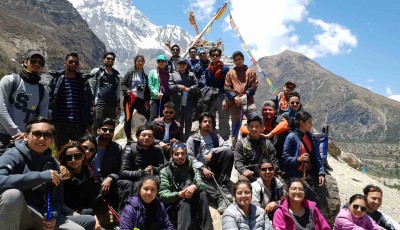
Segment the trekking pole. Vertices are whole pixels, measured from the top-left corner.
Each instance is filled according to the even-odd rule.
[[[120,221],[120,217],[113,207],[110,205],[108,203],[102,194],[101,194],[97,197],[100,198],[101,198],[106,205],[113,215],[117,220],[119,223]]]
[[[307,163],[307,162],[304,162],[303,169],[303,179],[304,181],[306,177]]]
[[[158,118],[160,118],[161,114],[161,107],[162,99],[159,100],[158,113]]]
[[[51,195],[53,188],[52,182],[48,182],[46,186],[46,220],[49,221],[52,219],[52,210],[53,208],[51,204]],[[47,162],[44,166],[43,170],[51,170],[52,168],[52,162]]]
[[[229,206],[229,204],[228,200],[225,195],[221,188],[218,184],[213,174],[212,177],[214,181],[217,186],[217,187],[223,198],[225,203],[226,203],[227,206]]]

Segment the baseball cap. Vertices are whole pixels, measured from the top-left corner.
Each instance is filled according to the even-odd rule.
[[[205,49],[203,48],[199,48],[198,50],[198,54],[202,53],[206,53]]]
[[[167,59],[165,55],[158,55],[157,58],[157,60],[162,60],[167,61]]]
[[[180,57],[177,62],[179,65],[179,63],[183,63],[187,64],[187,59],[183,57]]]
[[[285,86],[290,85],[294,86],[293,87],[293,89],[296,88],[296,84],[292,81],[287,81],[285,84]]]
[[[28,53],[27,58],[28,59],[29,59],[36,55],[40,56],[40,58],[44,60],[45,58],[43,53],[39,51],[32,51]]]

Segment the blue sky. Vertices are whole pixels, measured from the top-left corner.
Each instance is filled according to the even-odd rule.
[[[352,82],[384,96],[400,95],[400,29],[400,1],[342,0],[329,1],[323,0],[252,0],[248,1],[240,0],[232,0],[229,8],[240,31],[256,59],[264,56],[278,54],[286,49],[303,53],[317,62],[326,69]],[[194,10],[199,28],[203,27],[211,16],[225,1],[221,0],[171,0],[167,1],[153,0],[132,0],[133,4],[140,10],[155,24],[161,26],[167,24],[179,25],[187,30],[190,34],[195,35],[193,28],[187,23],[187,16],[190,9]],[[225,53],[229,55],[236,50],[242,50],[240,43],[235,34],[229,27],[226,13],[224,17],[214,23],[211,32],[204,37],[208,40],[222,39],[225,46]]]

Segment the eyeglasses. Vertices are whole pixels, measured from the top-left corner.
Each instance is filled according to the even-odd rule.
[[[44,132],[37,130],[36,131],[32,131],[29,133],[33,134],[31,135],[37,139],[39,139],[43,137],[44,139],[48,139],[53,137],[54,136],[53,132]]]
[[[300,193],[303,193],[304,192],[304,188],[302,187],[290,187],[289,190],[293,192],[297,192],[296,191]]]
[[[211,57],[220,57],[222,55],[216,54],[212,54]]]
[[[114,58],[107,57],[105,58],[109,61],[114,61],[116,59]]]
[[[29,59],[29,61],[32,65],[37,64],[38,64],[42,67],[46,66],[45,65],[45,61],[44,60],[34,59]]]
[[[199,53],[199,55],[206,55],[206,53]]]
[[[294,101],[294,102],[289,103],[292,105],[297,105],[301,103],[299,102]]]
[[[113,133],[115,129],[116,128],[112,128],[102,127],[103,128],[99,128],[104,132],[110,131],[108,132]]]
[[[171,115],[175,112],[171,111],[165,111],[164,114],[171,114]]]
[[[92,152],[92,153],[96,151],[97,150],[93,147],[89,147],[84,145],[82,145],[86,152],[87,151]]]
[[[269,171],[274,171],[274,167],[267,167],[265,168],[260,168],[260,171],[264,172]]]
[[[82,159],[83,158],[83,154],[79,152],[76,153],[68,155],[65,156],[67,161],[69,162],[74,160],[77,161]]]
[[[163,63],[167,61],[164,60],[157,60],[157,63]]]
[[[181,148],[185,149],[183,148],[187,148],[187,147],[185,143],[181,143],[177,144],[175,144],[171,147],[174,149]]]
[[[354,210],[356,210],[360,209],[361,212],[366,212],[367,208],[366,207],[355,204],[352,206]]]
[[[75,65],[79,65],[79,61],[75,61],[71,60],[67,62],[69,63],[68,64],[72,65],[75,64]]]

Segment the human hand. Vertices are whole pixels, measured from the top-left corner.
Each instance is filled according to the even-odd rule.
[[[23,139],[25,134],[24,132],[20,133],[19,133],[13,136],[12,135],[12,140],[16,141],[15,140]]]
[[[109,193],[110,187],[112,182],[112,178],[110,177],[108,177],[102,182],[101,187],[101,193],[104,194],[104,195]]]
[[[184,91],[185,90],[185,86],[183,85],[178,85],[178,89],[181,91]]]
[[[242,103],[240,97],[235,97],[234,100],[236,106],[241,106]]]
[[[206,164],[207,164],[211,161],[212,155],[212,151],[209,151],[209,152],[204,158]]]
[[[229,106],[228,105],[227,101],[225,100],[223,100],[222,104],[222,108],[223,110],[227,110]]]
[[[49,221],[45,219],[43,219],[43,230],[51,230],[55,229],[56,223],[56,219],[54,218],[50,220]]]
[[[150,165],[148,166],[143,170],[146,172],[151,175],[153,174],[153,166]]]
[[[203,174],[206,178],[210,178],[215,174],[213,173],[208,169],[207,168],[203,168]]]
[[[61,178],[59,172],[58,172],[54,170],[49,170],[51,174],[52,179],[52,183],[56,186],[58,186],[60,183]]]
[[[300,162],[309,162],[310,158],[309,160],[309,154],[307,153],[305,153],[303,154],[297,158],[297,161]]]
[[[243,176],[247,176],[245,177],[250,178],[254,175],[254,172],[250,170],[246,169],[243,173]]]
[[[177,140],[174,138],[170,140],[170,144],[173,145]]]
[[[162,99],[163,94],[162,93],[158,93],[160,94],[157,94],[157,99]]]
[[[268,203],[266,207],[265,206],[265,211],[268,212],[272,212],[274,209],[276,205],[277,207],[277,203],[275,201],[271,201],[273,202]]]
[[[162,150],[166,150],[168,147],[169,146],[165,143],[161,141],[160,143],[159,141],[159,144],[162,149]]]
[[[127,94],[129,95],[133,94],[133,91],[131,90],[127,90]]]
[[[323,186],[324,185],[326,181],[325,176],[321,176],[323,175],[319,176],[319,186]]]
[[[144,102],[144,104],[145,110],[149,110],[150,109],[149,102],[148,101]]]

